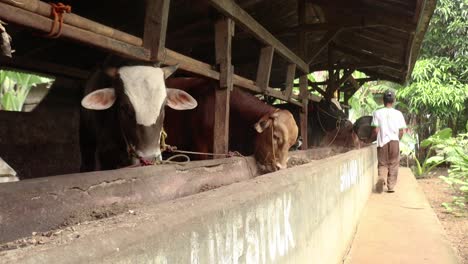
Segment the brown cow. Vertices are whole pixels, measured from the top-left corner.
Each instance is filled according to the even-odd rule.
[[[230,101],[229,150],[237,151],[244,155],[254,154],[262,170],[266,172],[274,171],[287,167],[288,153],[289,148],[295,144],[298,134],[298,128],[291,113],[286,110],[280,110],[264,103],[254,96],[236,88],[231,92]],[[180,149],[202,152],[213,152],[213,138],[215,97],[214,93],[217,88],[217,82],[200,78],[172,78],[166,80],[166,86],[179,89],[188,92],[198,103],[198,108],[183,112],[177,112],[170,109],[166,110],[165,128],[168,134],[167,144],[176,146]],[[207,158],[205,155],[197,158]]]
[[[334,129],[330,131],[325,132],[325,135],[321,142],[321,146],[332,146],[348,148],[361,148],[361,142],[357,136],[353,129],[353,123],[347,119],[345,122],[342,122],[341,126]]]

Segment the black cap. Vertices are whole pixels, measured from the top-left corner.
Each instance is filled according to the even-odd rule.
[[[387,99],[391,101],[395,99],[395,94],[392,90],[389,90],[385,91],[383,96],[385,100],[386,99]]]

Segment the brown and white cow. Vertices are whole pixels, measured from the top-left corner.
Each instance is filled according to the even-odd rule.
[[[197,105],[196,100],[185,92],[177,89],[166,88],[165,80],[178,68],[174,66],[162,68],[149,66],[126,66],[117,68],[113,67],[95,72],[85,86],[85,95],[81,103],[84,109],[82,113],[81,132],[82,171],[87,171],[99,169],[113,169],[145,161],[152,161],[161,159],[160,136],[163,124],[165,105],[176,110],[194,109]],[[111,84],[111,88],[98,88],[107,86]]]
[[[229,150],[239,152],[244,155],[254,155],[261,169],[266,172],[274,171],[287,167],[288,153],[289,148],[295,144],[298,134],[298,128],[291,113],[286,110],[281,110],[266,104],[254,96],[235,88],[230,95]],[[166,80],[166,85],[186,91],[198,101],[198,108],[182,112],[178,112],[168,109],[166,113],[165,128],[168,134],[168,144],[176,146],[180,149],[204,152],[213,152],[213,138],[215,99],[214,93],[218,85],[216,81],[200,78],[171,78]],[[197,158],[207,158],[205,155]]]

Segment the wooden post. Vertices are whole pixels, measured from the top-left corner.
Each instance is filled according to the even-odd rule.
[[[335,90],[336,83],[335,82],[335,73],[333,65],[334,63],[334,56],[332,49],[332,45],[328,45],[328,85],[326,91],[327,95],[327,99],[329,99],[333,98],[333,94]],[[338,71],[339,73],[339,68]]]
[[[256,83],[259,88],[263,91],[266,91],[269,85],[270,76],[271,70],[274,51],[274,48],[271,46],[267,46],[263,48],[262,48],[260,52],[260,56],[258,66]]]
[[[351,96],[350,92],[344,92],[344,104],[348,106],[349,106],[349,100],[351,97]],[[349,108],[346,108],[345,111],[347,117],[349,118]]]
[[[233,67],[231,63],[231,49],[232,37],[234,33],[234,22],[229,18],[222,18],[215,23],[215,37],[216,63],[218,64],[220,72],[220,83],[219,88],[215,92],[214,128],[213,139],[213,152],[217,154],[227,154],[229,146],[229,123],[230,101],[230,92],[233,88]]]
[[[302,144],[301,149],[305,150],[308,149],[308,101],[309,97],[308,86],[308,79],[307,75],[302,75],[299,80],[300,92],[300,97],[303,105],[302,109],[300,113],[300,133],[302,137]]]
[[[144,30],[143,43],[143,47],[150,50],[151,57],[151,61],[162,60],[164,59],[163,53],[164,54],[166,35],[167,25],[169,12],[170,0],[147,0]]]
[[[308,78],[307,76],[308,72],[305,72],[305,74],[300,76],[299,81],[300,95],[299,97],[302,104],[302,108],[300,114],[300,134],[302,137],[302,144],[301,149],[305,150],[308,149],[308,102],[309,98],[308,85]],[[298,48],[299,56],[304,60],[307,56],[307,34],[304,30],[298,33]],[[305,25],[306,13],[306,0],[298,0],[298,25]]]
[[[296,69],[296,65],[294,64],[289,64],[287,68],[286,83],[286,88],[284,92],[285,97],[289,100],[291,96],[293,87],[294,85],[294,81]]]

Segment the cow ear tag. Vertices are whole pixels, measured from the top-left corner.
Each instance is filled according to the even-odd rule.
[[[197,102],[191,95],[186,92],[179,89],[167,88],[167,106],[168,106],[173,109],[178,110],[188,110],[193,109],[197,106]]]
[[[82,99],[81,104],[84,108],[92,110],[104,110],[109,108],[115,103],[116,99],[115,90],[112,88],[105,88],[94,91],[87,95]]]

